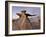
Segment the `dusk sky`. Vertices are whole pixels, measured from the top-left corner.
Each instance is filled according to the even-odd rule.
[[[22,10],[26,10],[26,12],[32,15],[34,15],[39,16],[40,14],[40,7],[24,7],[16,6],[12,6],[12,18],[16,18],[17,17],[16,13],[21,13]]]

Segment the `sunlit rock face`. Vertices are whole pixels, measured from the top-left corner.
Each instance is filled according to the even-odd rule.
[[[30,23],[28,19],[26,19],[24,23],[20,25],[19,23],[18,25],[18,21],[20,20],[16,20],[13,25],[13,27],[14,25],[13,30],[27,30],[32,29],[31,23]],[[22,22],[21,21],[21,23],[22,23]]]

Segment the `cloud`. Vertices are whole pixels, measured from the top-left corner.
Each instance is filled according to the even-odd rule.
[[[20,17],[17,15],[12,17],[14,18],[12,19],[18,19]]]

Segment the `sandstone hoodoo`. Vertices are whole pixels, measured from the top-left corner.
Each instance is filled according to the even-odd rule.
[[[22,10],[21,13],[15,13],[19,16],[19,20],[15,23],[15,25],[14,29],[17,30],[27,30],[32,29],[32,25],[28,17],[28,16],[32,17],[30,16],[34,16],[36,15],[31,15],[27,13],[26,14],[26,10]]]

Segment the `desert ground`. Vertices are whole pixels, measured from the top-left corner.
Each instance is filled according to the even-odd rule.
[[[29,20],[26,20],[23,25],[18,24],[18,22],[20,19],[21,18],[17,19],[12,19],[12,30],[27,30],[36,29],[40,29],[40,18],[38,17],[34,17],[36,18],[31,18],[33,19],[29,18]]]

